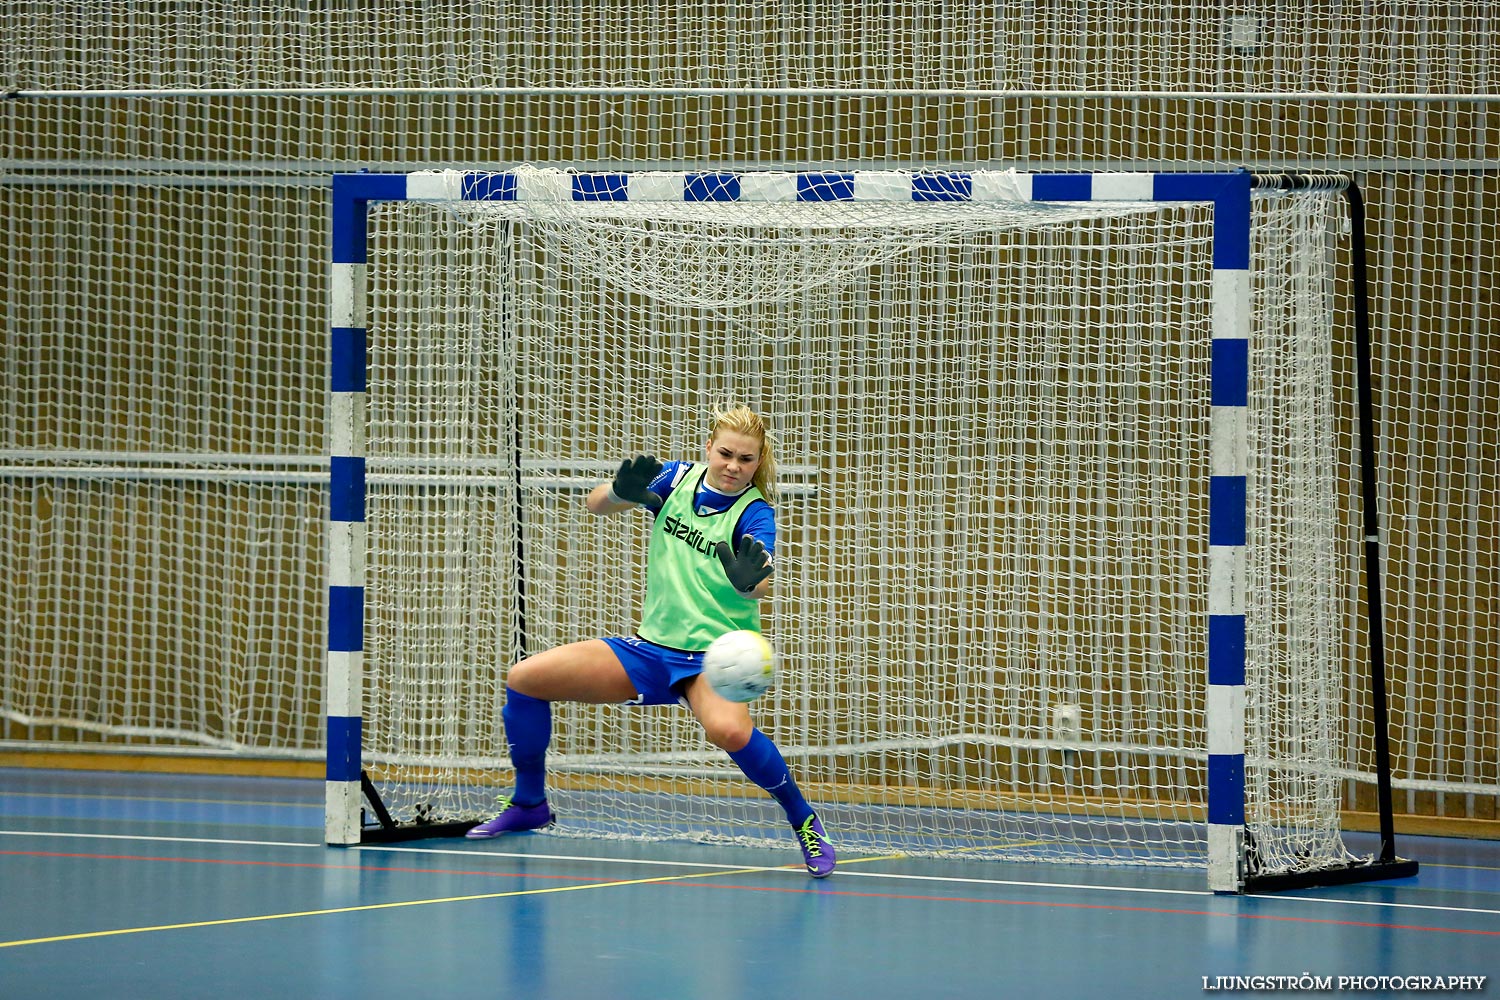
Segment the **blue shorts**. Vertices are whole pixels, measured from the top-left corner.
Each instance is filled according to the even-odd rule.
[[[655,644],[636,636],[625,638],[604,638],[621,663],[639,695],[626,704],[649,705],[688,704],[679,691],[679,687],[702,671],[704,654],[700,652],[684,652]]]

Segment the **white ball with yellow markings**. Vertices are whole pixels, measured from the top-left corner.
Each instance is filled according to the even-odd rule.
[[[747,630],[727,632],[714,640],[705,653],[703,672],[713,689],[728,701],[749,702],[765,694],[775,681],[778,657],[774,649],[760,633]]]

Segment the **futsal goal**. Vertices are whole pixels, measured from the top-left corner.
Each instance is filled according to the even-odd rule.
[[[633,632],[643,596],[647,514],[593,519],[581,499],[629,455],[699,456],[714,407],[744,402],[767,416],[779,461],[777,569],[764,627],[783,658],[778,685],[754,706],[845,856],[882,852],[1111,864],[1205,866],[1214,891],[1410,874],[1386,837],[1379,855],[1358,857],[1345,846],[1339,811],[1346,733],[1368,722],[1382,682],[1347,690],[1346,665],[1379,658],[1369,625],[1356,375],[1346,198],[1338,190],[1259,190],[1249,173],[1028,175],[1009,171],[596,173],[520,168],[513,171],[343,175],[334,180],[327,814],[329,844],[455,832],[490,815],[511,781],[500,717],[507,665],[558,643]],[[681,709],[569,705],[555,708],[548,780],[559,834],[786,844],[783,817]]]

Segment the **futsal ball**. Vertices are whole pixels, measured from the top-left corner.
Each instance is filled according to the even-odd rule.
[[[749,702],[765,694],[774,682],[778,659],[774,650],[761,634],[747,630],[727,632],[714,640],[705,653],[703,671],[713,689],[728,701]]]

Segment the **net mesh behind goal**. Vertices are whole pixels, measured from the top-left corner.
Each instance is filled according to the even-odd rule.
[[[700,456],[714,407],[744,401],[768,417],[779,461],[777,570],[764,624],[784,663],[777,687],[753,707],[842,849],[1101,862],[1203,864],[1212,212],[1200,204],[1126,204],[1045,210],[1032,205],[438,205],[402,201],[371,208],[365,759],[387,805],[400,818],[481,818],[511,783],[499,713],[509,663],[562,642],[633,633],[642,602],[647,515],[591,518],[581,497],[636,451],[685,460]],[[1359,580],[1339,414],[1344,389],[1332,343],[1335,198],[1306,194],[1256,202],[1251,430],[1247,823],[1267,863],[1284,868],[1344,858],[1337,809],[1341,691]],[[783,817],[681,709],[556,705],[549,775],[561,833],[784,843]]]

